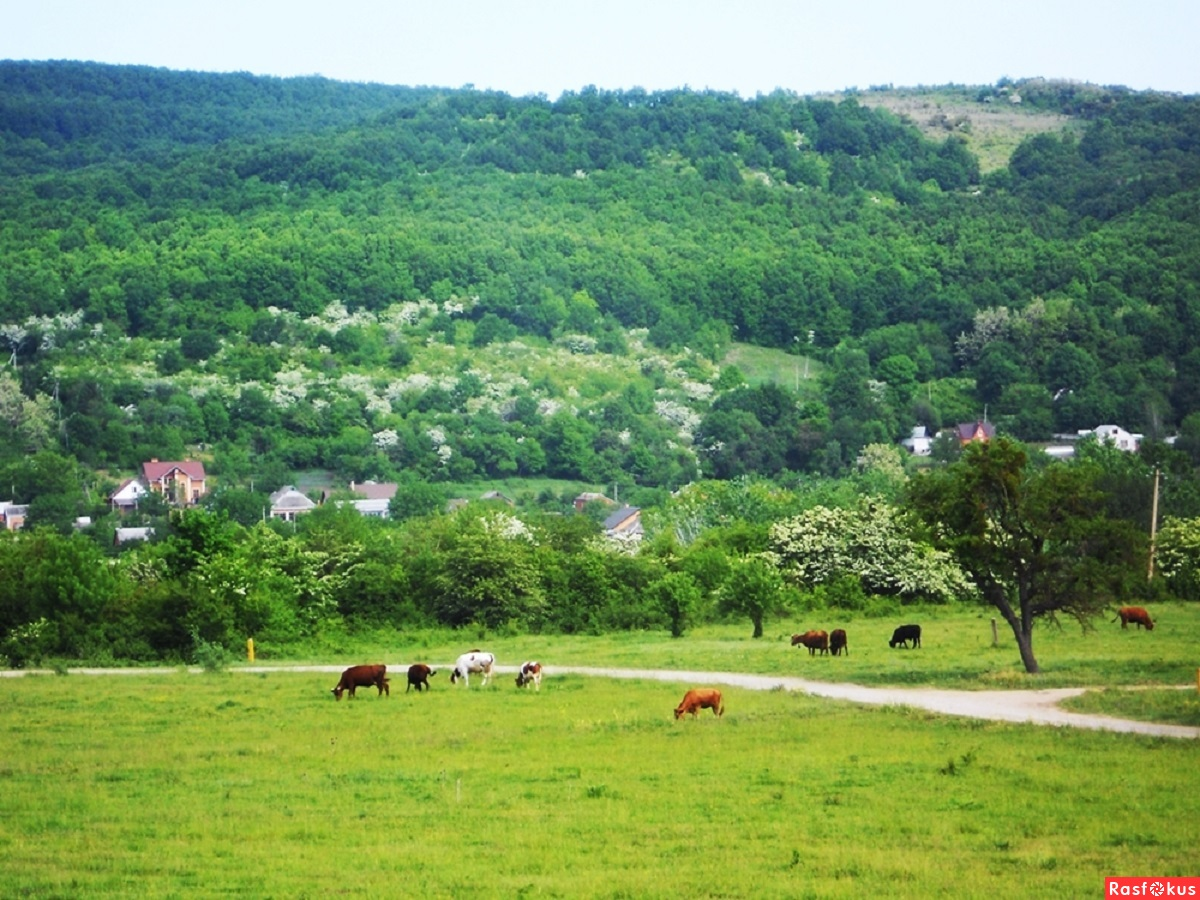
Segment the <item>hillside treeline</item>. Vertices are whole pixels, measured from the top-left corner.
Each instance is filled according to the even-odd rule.
[[[144,459],[181,457],[203,444],[221,476],[279,486],[297,469],[327,468],[342,478],[553,476],[672,489],[696,477],[850,472],[863,446],[986,415],[1003,431],[1029,441],[1110,422],[1157,438],[1179,432],[1185,453],[1200,445],[1199,100],[1079,86],[1029,85],[1025,101],[1076,115],[1082,131],[1027,139],[1004,170],[983,176],[961,136],[932,141],[885,111],[780,92],[751,99],[711,92],[578,90],[554,100],[461,89],[405,88],[67,63],[0,63],[0,332],[16,381],[0,385],[21,481],[30,482],[28,453],[53,450],[92,469],[131,473]],[[719,364],[732,340],[778,349],[822,363],[817,379],[767,393]],[[534,370],[553,347],[614,361],[607,375]]]
[[[716,320],[750,343],[789,348],[811,331],[814,349],[864,346],[873,366],[902,355],[917,363],[920,382],[962,374],[982,379],[978,400],[1011,408],[1027,393],[1071,391],[1079,410],[1060,419],[1120,419],[1129,426],[1178,422],[1195,408],[1197,238],[1198,100],[1112,91],[1069,103],[1090,119],[1081,137],[1033,137],[1016,152],[1008,169],[981,181],[976,161],[957,136],[935,144],[884,111],[779,93],[747,100],[716,93],[582,90],[554,101],[467,90],[404,89],[74,64],[0,64],[0,137],[5,154],[2,318],[9,321],[76,310],[137,335],[176,337],[190,327],[234,334],[247,317],[270,306],[312,315],[334,301],[375,311],[396,301],[478,296],[473,316],[495,315],[523,331],[546,333],[563,324],[563,303],[582,289],[622,327],[649,327],[663,343],[684,345]],[[1024,312],[1040,300],[1048,311],[1039,321],[991,330],[963,348],[980,312]],[[1095,368],[1080,373],[1052,354],[1063,346]]]

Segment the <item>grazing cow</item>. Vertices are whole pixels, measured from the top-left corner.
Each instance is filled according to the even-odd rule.
[[[829,650],[832,655],[837,656],[843,651],[848,655],[847,635],[844,629],[835,629],[830,633],[829,642]]]
[[[889,643],[889,647],[894,648],[898,646],[908,647],[908,641],[912,641],[913,648],[919,648],[921,645],[921,626],[914,624],[901,626],[896,628]]]
[[[1134,622],[1140,629],[1143,625],[1148,631],[1153,630],[1154,626],[1150,616],[1144,608],[1140,607],[1123,607],[1118,610],[1118,617],[1121,622],[1122,628],[1126,630],[1128,622]]]
[[[522,664],[516,676],[516,687],[526,687],[530,683],[534,684],[535,690],[540,691],[540,683],[542,675],[542,666],[540,662],[536,661],[527,661]]]
[[[418,663],[410,666],[407,675],[408,685],[406,688],[406,693],[415,686],[419,693],[422,689],[422,685],[426,691],[430,688],[428,681],[429,677],[436,674],[436,670],[423,663]]]
[[[689,712],[695,719],[701,709],[712,709],[715,716],[719,717],[723,715],[724,710],[720,691],[712,688],[689,689],[680,704],[674,710],[675,720],[679,718]]]
[[[460,677],[469,688],[469,673],[483,674],[482,683],[485,687],[491,675],[495,659],[493,653],[474,650],[460,656],[456,662],[450,678],[452,684],[457,682]]]
[[[811,630],[801,634],[793,634],[791,640],[792,646],[803,645],[809,649],[810,656],[814,655],[819,650],[823,655],[829,651],[829,641],[828,634],[822,630]]]
[[[340,701],[343,692],[348,692],[350,697],[354,699],[356,687],[368,687],[372,685],[377,686],[379,695],[390,694],[389,680],[386,675],[386,665],[360,665],[347,668],[342,674],[338,684],[332,691],[336,699]]]

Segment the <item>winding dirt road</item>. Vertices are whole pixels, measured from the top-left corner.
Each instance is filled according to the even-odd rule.
[[[586,676],[666,681],[700,685],[725,685],[754,690],[784,689],[869,705],[909,706],[948,715],[1005,722],[1027,723],[1179,738],[1200,739],[1200,727],[1152,723],[1065,711],[1057,705],[1064,699],[1082,694],[1088,688],[1068,688],[1035,690],[972,691],[925,688],[870,687],[853,684],[817,682],[793,677],[716,672],[547,666],[543,673],[551,678],[556,674],[577,674]],[[236,666],[228,671],[255,674],[278,672],[307,672],[340,673],[344,666]],[[72,668],[67,674],[90,675],[160,675],[180,673],[180,668],[154,668],[128,669]],[[53,674],[48,670],[0,670],[0,677],[19,677],[29,674]],[[514,666],[495,666],[496,674],[513,674],[518,668]],[[388,664],[391,671],[404,672],[408,664]],[[439,668],[450,669],[453,664],[441,664]],[[191,668],[185,671],[195,673],[203,670]]]

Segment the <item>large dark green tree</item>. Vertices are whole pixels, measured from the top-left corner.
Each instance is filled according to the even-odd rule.
[[[1084,625],[1129,591],[1144,556],[1145,540],[1129,522],[1107,516],[1096,467],[1085,462],[1056,462],[1040,467],[1034,466],[1024,445],[1000,437],[988,443],[971,443],[957,461],[911,481],[910,499],[913,510],[923,519],[935,544],[951,552],[978,587],[982,600],[994,607],[1011,627],[1027,673],[1040,672],[1033,648],[1034,623],[1067,614]]]

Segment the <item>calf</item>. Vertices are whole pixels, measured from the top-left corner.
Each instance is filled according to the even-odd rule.
[[[823,655],[829,651],[829,641],[828,634],[822,630],[811,630],[801,634],[793,634],[791,640],[792,646],[803,645],[809,649],[810,656],[814,655],[819,650]]]
[[[835,629],[830,633],[829,642],[829,650],[832,655],[837,656],[843,649],[848,656],[847,636],[844,629]]]
[[[530,682],[534,684],[535,690],[540,691],[540,684],[542,673],[542,665],[537,661],[527,661],[522,664],[516,676],[516,686],[520,688],[527,686]]]
[[[492,653],[474,650],[460,656],[456,662],[450,678],[451,683],[456,683],[460,677],[469,688],[469,673],[475,673],[483,674],[482,682],[485,687],[491,675],[495,659]]]
[[[378,689],[378,695],[390,694],[389,680],[386,674],[386,665],[360,665],[347,668],[342,674],[338,684],[332,691],[336,700],[340,700],[343,692],[348,692],[350,697],[354,699],[356,687],[368,687],[374,684]]]
[[[722,716],[724,711],[720,690],[709,688],[688,690],[680,704],[674,709],[674,715],[677,720],[686,713],[690,713],[693,718],[697,717],[699,711],[703,709],[711,709],[717,717]]]
[[[921,646],[921,626],[914,624],[901,626],[896,628],[889,643],[889,647],[894,648],[898,646],[908,647],[908,641],[912,641],[913,648],[917,648]]]
[[[1129,622],[1135,623],[1139,629],[1144,626],[1148,631],[1153,630],[1154,626],[1150,616],[1144,608],[1140,607],[1123,607],[1118,610],[1118,617],[1121,622],[1122,628],[1126,629]]]
[[[407,675],[408,685],[406,688],[406,693],[415,686],[419,693],[422,689],[422,685],[426,691],[430,686],[428,682],[429,677],[436,674],[436,670],[423,663],[418,663],[410,666]]]

